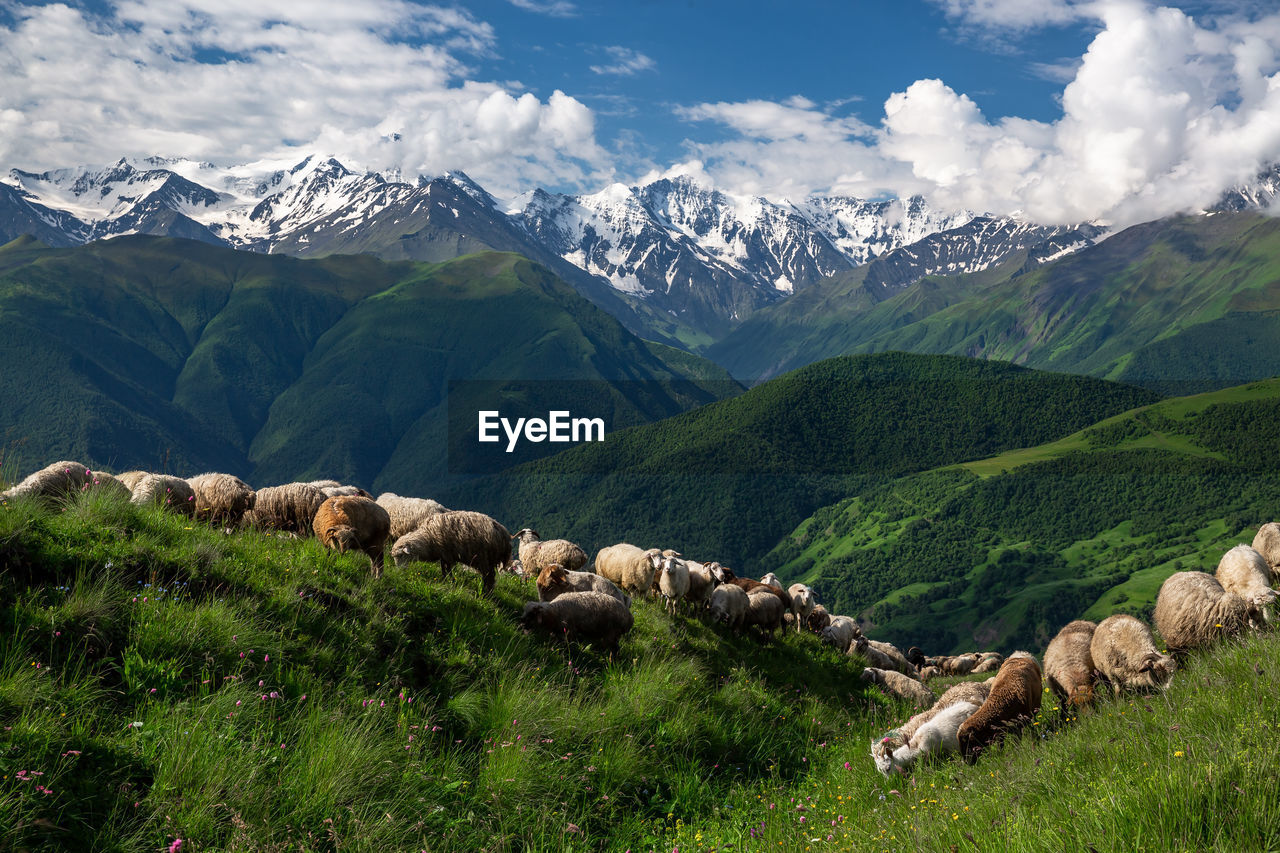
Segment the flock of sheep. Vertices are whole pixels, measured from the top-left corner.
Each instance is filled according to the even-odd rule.
[[[436,561],[447,578],[455,564],[467,565],[480,573],[485,594],[491,593],[500,569],[534,580],[539,600],[527,602],[519,620],[525,628],[613,649],[633,625],[631,596],[661,595],[669,615],[685,609],[742,631],[751,625],[770,635],[787,626],[816,632],[824,643],[869,662],[861,677],[926,709],[871,744],[871,756],[881,773],[906,773],[921,756],[958,752],[972,761],[986,748],[1029,723],[1040,708],[1043,679],[1065,710],[1091,705],[1098,684],[1109,684],[1115,692],[1167,688],[1177,667],[1174,658],[1158,651],[1151,628],[1133,616],[1118,613],[1098,623],[1076,620],[1063,627],[1046,648],[1043,667],[1026,651],[1004,657],[994,652],[929,657],[913,646],[905,654],[891,644],[868,639],[853,617],[829,614],[803,583],[785,589],[773,573],[759,580],[739,577],[718,563],[687,560],[678,551],[619,544],[600,549],[589,568],[587,552],[569,540],[543,540],[529,527],[512,536],[502,524],[480,512],[448,510],[435,501],[386,493],[374,498],[362,489],[327,480],[254,489],[230,474],[209,473],[186,479],[136,470],[112,476],[65,460],[36,472],[0,495],[0,501],[23,496],[56,499],[88,489],[110,492],[224,526],[315,536],[327,549],[367,553],[375,576],[380,575],[388,542],[396,566]],[[1155,626],[1174,656],[1262,627],[1271,620],[1277,594],[1274,577],[1280,570],[1280,523],[1264,524],[1250,546],[1242,544],[1225,553],[1215,573],[1177,572],[1159,590],[1154,615]],[[994,672],[986,681],[960,681],[938,697],[925,685],[932,677]],[[518,558],[512,560],[511,540],[518,540]]]

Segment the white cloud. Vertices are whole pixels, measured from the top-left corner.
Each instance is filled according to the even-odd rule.
[[[571,17],[577,15],[577,9],[574,3],[564,0],[507,0],[514,6],[521,9],[539,14],[544,14],[553,17]]]
[[[1076,3],[1071,0],[932,0],[950,16],[974,27],[1016,30],[1027,30],[1047,26],[1067,24],[1076,20],[1086,13],[1080,7],[1087,4]]]
[[[1261,167],[1280,160],[1280,14],[1246,21],[1235,17],[1203,26],[1177,9],[1148,7],[1137,2],[1099,2],[1089,7],[1103,24],[1061,95],[1063,116],[1052,123],[1015,118],[987,119],[974,101],[938,80],[921,80],[887,98],[880,126],[870,138],[862,128],[847,126],[816,107],[795,103],[705,104],[681,110],[686,119],[715,119],[738,133],[728,142],[688,145],[706,173],[723,186],[756,192],[851,191],[861,194],[924,192],[940,205],[1025,215],[1047,223],[1101,219],[1127,224],[1211,205],[1227,187],[1249,180]],[[1041,19],[1058,4],[1044,4]]]
[[[590,70],[599,75],[631,76],[644,71],[655,70],[656,62],[648,56],[632,49],[620,46],[609,46],[604,49],[611,59],[611,63],[606,65],[590,65]]]
[[[0,163],[27,168],[110,161],[122,156],[166,155],[225,161],[287,156],[293,152],[331,152],[375,168],[396,167],[409,174],[464,169],[498,194],[518,192],[531,183],[595,183],[608,178],[607,156],[594,139],[594,117],[584,105],[559,91],[545,100],[492,83],[471,81],[461,56],[494,50],[493,28],[461,10],[423,6],[401,0],[313,0],[304,5],[285,0],[178,0],[162,4],[125,0],[101,18],[62,4],[15,7],[13,26],[0,28],[0,126],[21,128],[21,132],[0,134]]]

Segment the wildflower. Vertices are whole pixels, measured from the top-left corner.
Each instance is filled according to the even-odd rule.
[[[1184,756],[1184,752],[1182,751],[1175,751],[1174,753],[1174,757],[1182,757]]]
[[[183,843],[181,838],[176,838],[169,847],[168,853],[178,853]]]

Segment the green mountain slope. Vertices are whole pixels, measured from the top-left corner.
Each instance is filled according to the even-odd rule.
[[[1041,369],[1085,374],[1187,393],[1280,374],[1280,348],[1265,345],[1280,310],[1280,221],[1257,214],[1221,214],[1205,217],[1181,217],[1135,226],[1055,263],[1027,271],[1018,257],[985,273],[949,278],[928,278],[893,294],[864,283],[865,272],[855,271],[756,314],[707,353],[737,376],[755,380],[838,354],[892,350],[954,354],[1005,360]]]
[[[1213,570],[1221,554],[1239,541],[1250,541],[1259,524],[1278,515],[1280,490],[1275,451],[1280,445],[1280,379],[1188,397],[1170,399],[1111,418],[1058,441],[906,477],[823,508],[801,524],[761,563],[788,579],[806,578],[834,612],[862,613],[885,638],[939,649],[1043,647],[1058,627],[1073,618],[1102,618],[1117,610],[1148,615],[1161,582],[1176,569]]]
[[[741,390],[710,362],[636,337],[543,268],[511,254],[472,255],[440,264],[386,263],[367,256],[307,260],[251,254],[170,238],[128,237],[71,249],[52,249],[24,239],[0,248],[0,395],[7,415],[5,443],[19,443],[28,468],[66,457],[111,469],[228,470],[263,485],[296,476],[335,477],[371,488],[431,493],[448,475],[446,397],[451,380],[543,381],[565,408],[603,406],[618,427],[662,418]],[[552,445],[527,445],[525,458],[548,452]],[[638,382],[649,390],[641,396],[628,389]]]
[[[487,480],[469,483],[458,493],[457,503],[482,506],[515,524],[573,539],[590,549],[623,540],[675,548],[692,557],[752,569],[764,553],[814,509],[886,479],[942,464],[983,457],[993,451],[1064,435],[1107,415],[1156,398],[1151,392],[1082,377],[1040,373],[1001,363],[951,357],[891,353],[828,360],[765,383],[738,397],[642,427],[610,434],[604,443],[580,446]]]

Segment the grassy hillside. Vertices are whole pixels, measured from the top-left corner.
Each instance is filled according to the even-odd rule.
[[[144,851],[169,849],[254,851],[807,849],[812,850],[1264,850],[1280,844],[1280,756],[1273,711],[1280,680],[1274,634],[1193,656],[1165,695],[1103,700],[1093,713],[1068,722],[1049,703],[1026,734],[968,766],[951,759],[920,767],[911,777],[882,778],[867,757],[867,743],[911,714],[905,705],[862,691],[854,677],[861,664],[795,635],[764,645],[636,602],[636,626],[613,658],[518,632],[513,620],[530,591],[513,578],[501,577],[493,600],[480,599],[474,574],[441,582],[433,565],[370,578],[365,560],[322,552],[315,544],[242,533],[229,537],[155,512],[90,498],[59,515],[24,502],[0,506],[0,834],[5,849]]]
[[[1079,614],[1098,619],[1118,610],[1148,615],[1161,582],[1176,569],[1212,569],[1223,552],[1240,541],[1250,541],[1259,524],[1280,514],[1280,489],[1275,452],[1280,440],[1280,379],[1195,396],[1170,399],[1114,417],[1058,441],[906,477],[823,508],[797,527],[761,564],[787,578],[806,578],[838,612],[863,612],[885,637],[940,649],[1043,647],[1060,625]]]
[[[107,469],[228,470],[262,486],[291,476],[335,477],[371,488],[427,492],[440,484],[447,474],[445,404],[450,381],[485,377],[503,382],[560,381],[556,395],[562,407],[603,408],[615,428],[665,417],[740,390],[712,363],[636,337],[544,269],[510,254],[475,255],[433,265],[339,256],[310,261],[245,253],[180,240],[131,237],[57,251],[23,239],[0,249],[0,397],[9,415],[5,444],[19,442],[28,469],[55,458],[72,458]],[[528,453],[547,453],[549,445],[528,445]],[[646,396],[627,390],[633,384],[648,385]]]
[[[512,524],[574,539],[590,550],[622,540],[673,547],[693,557],[753,570],[768,549],[818,507],[893,477],[943,464],[984,457],[1000,448],[1023,446],[1070,433],[1101,418],[1155,398],[1150,392],[1082,377],[1040,373],[1000,363],[952,357],[894,353],[828,360],[763,384],[740,396],[649,425],[610,434],[603,443],[581,446],[444,495],[448,504],[482,506]]]
[[[1052,264],[1028,270],[1020,258],[976,275],[925,279],[899,292],[864,284],[865,272],[854,271],[757,313],[707,353],[736,376],[755,381],[834,355],[891,350],[953,354],[1006,360],[1036,368],[1098,376],[1181,393],[1225,387],[1280,374],[1280,350],[1271,345],[1280,304],[1280,221],[1244,213],[1168,219],[1136,226]]]

